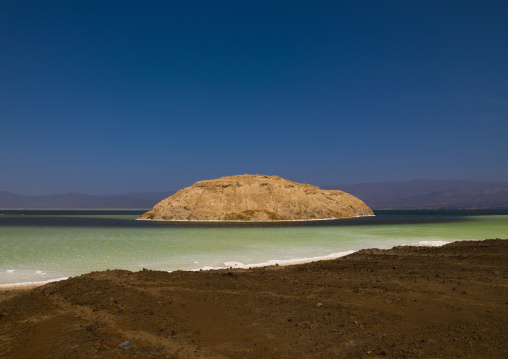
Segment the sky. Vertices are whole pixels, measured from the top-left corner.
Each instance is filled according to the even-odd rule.
[[[508,1],[474,1],[319,1],[237,0],[197,1],[45,1],[1,0],[0,5],[0,190],[30,195],[76,192],[92,194],[109,194],[176,190],[200,180],[246,173],[272,175],[317,186],[419,179],[454,179],[508,182]]]

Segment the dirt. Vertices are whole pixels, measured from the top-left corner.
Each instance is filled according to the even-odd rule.
[[[359,358],[508,358],[508,240],[496,240],[455,242],[442,247],[397,247],[390,250],[365,250],[338,259],[293,266],[193,272],[124,271],[116,270],[92,273],[28,290],[13,290],[0,292],[0,358]]]

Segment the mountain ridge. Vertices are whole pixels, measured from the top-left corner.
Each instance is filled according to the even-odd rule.
[[[0,209],[148,209],[153,207],[154,200],[124,195],[91,195],[74,192],[70,193],[48,195],[36,196],[28,196],[5,191],[0,191]]]
[[[501,209],[508,209],[508,182],[456,180],[425,180],[418,179],[407,181],[351,184],[347,185],[323,186],[324,189],[334,189],[338,188],[362,199],[373,209]]]
[[[358,197],[373,209],[508,209],[508,182],[494,181],[446,180],[428,180],[417,179],[408,181],[401,181],[319,186],[323,189],[338,189]],[[145,192],[137,192],[107,195],[93,195],[78,193],[70,193],[36,196],[29,196],[0,190],[0,209],[139,209],[148,210],[160,201],[174,194],[177,191]]]

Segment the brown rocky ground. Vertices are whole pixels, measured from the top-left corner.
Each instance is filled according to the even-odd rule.
[[[508,358],[508,240],[458,241],[440,248],[400,247],[389,250],[364,250],[339,259],[294,266],[195,272],[172,272],[143,271],[135,273],[118,270],[93,273],[24,291],[5,291],[0,294],[0,358],[315,358]]]

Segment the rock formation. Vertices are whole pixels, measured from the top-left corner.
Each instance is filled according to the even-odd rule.
[[[160,202],[150,211],[143,214],[140,219],[180,221],[205,221],[209,220],[230,221],[266,221],[330,219],[373,215],[372,210],[359,199],[339,190],[322,190],[316,186],[289,181],[276,176],[250,175],[239,175],[210,180],[200,181],[189,187],[180,190],[170,197]]]

